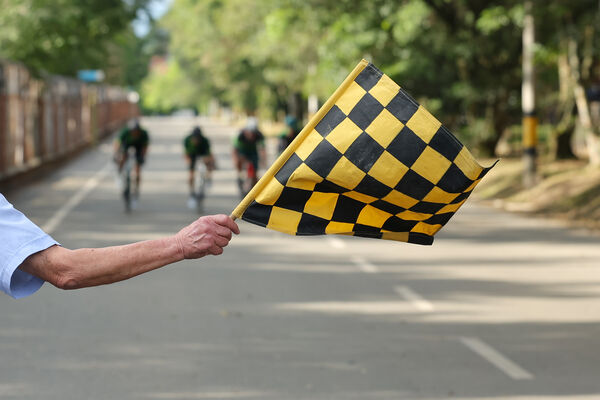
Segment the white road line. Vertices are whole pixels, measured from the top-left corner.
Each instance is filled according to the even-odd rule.
[[[108,171],[111,164],[108,163],[93,175],[67,202],[62,205],[42,227],[42,228],[46,233],[51,234],[60,224],[64,219],[98,184]]]
[[[346,248],[346,246],[345,242],[338,238],[330,236],[327,236],[327,239],[332,247],[337,249],[341,249]]]
[[[515,363],[504,356],[496,350],[479,339],[474,337],[460,337],[461,342],[470,349],[488,361],[510,377],[516,380],[530,380],[534,378],[533,375]]]
[[[379,272],[379,269],[374,265],[369,262],[365,259],[359,256],[352,255],[351,258],[352,262],[354,262],[359,268],[362,272],[369,273],[375,273]]]
[[[429,312],[434,310],[434,306],[428,301],[415,292],[407,286],[397,286],[393,289],[415,308],[420,311]]]

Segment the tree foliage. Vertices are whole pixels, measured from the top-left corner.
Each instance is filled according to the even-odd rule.
[[[79,69],[105,69],[110,82],[125,84],[133,84],[140,80],[146,72],[143,65],[135,64],[141,55],[140,40],[132,34],[131,22],[146,5],[147,0],[89,0],[85,1],[67,0],[0,0],[0,57],[23,62],[36,73],[44,72],[74,76]]]
[[[453,130],[478,145],[482,152],[491,154],[499,140],[509,127],[520,122],[521,36],[524,11],[522,1],[511,0],[177,0],[160,24],[171,34],[170,55],[204,99],[215,98],[242,111],[258,110],[273,116],[282,111],[303,114],[306,108],[298,107],[310,94],[325,100],[354,65],[362,58],[370,60],[403,86]],[[598,50],[597,29],[598,5],[596,0],[582,0],[576,4],[566,0],[558,0],[551,2],[534,2],[539,42],[536,59],[539,68],[538,91],[543,94],[540,105],[546,115],[555,115],[562,104],[557,95],[558,85],[557,61],[564,39],[570,37],[580,44],[584,85],[598,79]],[[152,84],[145,87],[151,92]]]

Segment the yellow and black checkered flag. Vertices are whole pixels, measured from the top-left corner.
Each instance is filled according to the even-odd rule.
[[[420,244],[431,244],[435,233],[440,230],[466,200],[474,188],[490,168],[481,167],[466,148],[434,117],[386,75],[363,59],[331,97],[231,214],[252,223],[293,235],[343,234],[366,237],[388,239]]]

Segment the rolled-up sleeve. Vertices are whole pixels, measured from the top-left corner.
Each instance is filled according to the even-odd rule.
[[[0,289],[14,298],[21,298],[34,293],[43,285],[44,281],[18,268],[25,259],[31,255],[58,244],[54,239],[44,232],[7,201],[4,196],[0,194]]]

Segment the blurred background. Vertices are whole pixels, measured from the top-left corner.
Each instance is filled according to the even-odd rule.
[[[0,0],[0,190],[11,202],[68,248],[106,246],[170,235],[199,215],[185,206],[188,193],[182,139],[197,125],[211,141],[218,167],[201,213],[230,213],[239,199],[231,157],[232,141],[251,115],[267,138],[269,162],[277,156],[276,139],[292,117],[303,127],[362,57],[374,63],[449,128],[485,166],[502,159],[479,186],[471,200],[438,235],[433,248],[354,238],[293,238],[241,223],[242,231],[223,256],[164,269],[109,287],[62,293],[46,284],[38,294],[16,302],[0,298],[0,355],[0,399],[141,398],[166,399],[579,399],[600,399],[600,68],[600,3],[596,0],[511,1],[441,0]],[[143,179],[139,209],[125,215],[111,172],[113,134],[137,117],[152,139]]]
[[[281,131],[286,114],[306,123],[361,57],[373,62],[432,112],[480,158],[503,157],[503,161],[480,195],[505,201],[496,205],[560,216],[591,226],[598,215],[596,173],[584,166],[600,164],[600,74],[598,30],[599,8],[596,0],[536,2],[508,1],[503,2],[422,0],[408,1],[241,0],[197,1],[122,0],[78,2],[2,1],[0,55],[3,59],[2,107],[28,107],[22,127],[19,116],[11,120],[6,111],[0,113],[6,121],[0,131],[5,150],[12,145],[17,149],[1,152],[0,176],[9,175],[11,168],[81,142],[88,142],[119,124],[134,110],[113,103],[127,101],[137,104],[144,115],[166,115],[180,112],[222,117],[234,121],[247,115],[259,116],[268,135]],[[75,115],[72,119],[51,116],[53,98]],[[19,138],[11,141],[5,124],[25,133],[24,149]],[[48,133],[53,117],[56,130],[65,131],[69,144],[61,144],[62,133]],[[549,205],[540,198],[540,191],[556,193]],[[93,107],[80,111],[71,110],[78,100]],[[65,78],[77,78],[94,83],[86,86]],[[527,161],[523,171],[519,156],[537,159]],[[522,86],[527,93],[527,104],[522,102]],[[542,180],[537,192],[529,190]],[[14,105],[20,100],[29,105]]]

